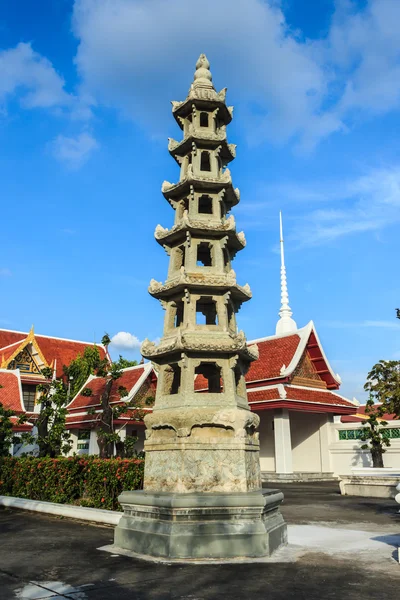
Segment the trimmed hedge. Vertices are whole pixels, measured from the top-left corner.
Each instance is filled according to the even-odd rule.
[[[143,488],[144,460],[140,459],[101,459],[97,457],[76,456],[72,457],[52,459],[48,458],[23,457],[17,458],[10,457],[0,458],[0,495],[5,495],[44,501],[72,504],[83,506],[116,510],[122,510],[117,499],[122,490],[134,490]]]

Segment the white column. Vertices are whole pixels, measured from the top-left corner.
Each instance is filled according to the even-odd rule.
[[[76,429],[72,429],[74,430],[70,430],[70,440],[72,441],[72,445],[70,450],[68,454],[71,456],[72,456],[79,451],[77,450],[78,438],[78,430]]]
[[[97,433],[95,429],[91,429],[90,433],[89,448],[89,452],[88,450],[89,455],[98,455],[99,453],[99,448],[97,440]]]
[[[331,457],[329,448],[330,442],[330,434],[333,420],[332,415],[328,414],[322,416],[319,432],[320,451],[321,471],[323,473],[328,473],[332,471]]]
[[[292,458],[292,452],[290,426],[290,419],[288,409],[278,409],[274,411],[274,428],[275,450],[275,473],[293,473]]]

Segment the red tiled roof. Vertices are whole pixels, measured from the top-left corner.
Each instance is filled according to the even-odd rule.
[[[195,377],[194,384],[194,388],[196,391],[203,390],[207,390],[208,388],[208,380],[201,374],[197,374]]]
[[[62,339],[38,335],[35,334],[35,338],[40,349],[49,365],[56,359],[56,365],[57,377],[63,376],[63,366],[68,364],[80,354],[82,355],[86,347],[94,345],[89,343],[72,340]],[[0,360],[2,355],[1,348],[17,342],[21,342],[27,337],[28,333],[4,330],[0,330]],[[106,357],[106,352],[104,347],[100,344],[96,344],[99,350],[100,356],[102,359]],[[17,349],[14,346],[13,352]]]
[[[287,394],[286,400],[293,400],[317,403],[337,405],[352,407],[354,406],[354,404],[338,395],[332,392],[317,389],[297,388],[289,386],[285,386],[285,390]]]
[[[92,423],[93,423],[97,422],[100,418],[100,413],[98,413],[94,415],[67,415],[66,421],[66,425],[78,424],[82,423],[82,426],[88,426]]]
[[[249,404],[256,401],[264,401],[280,399],[279,392],[276,387],[272,387],[264,390],[257,390],[256,388],[247,390]]]
[[[13,431],[18,432],[29,432],[32,430],[33,426],[32,422],[27,421],[21,424],[18,424],[18,417],[12,417],[10,418],[12,425],[13,423]]]
[[[362,406],[356,407],[353,415],[345,415],[341,417],[341,423],[361,423],[369,417],[365,414],[366,405],[360,405]],[[386,421],[391,421],[395,420],[395,414],[390,414],[384,413],[382,419]],[[378,403],[375,407],[379,407]]]
[[[99,422],[101,418],[101,412],[90,415],[87,414],[83,415],[75,415],[74,413],[67,415],[66,421],[66,425],[72,425],[81,424],[88,427],[94,424]],[[118,422],[119,418],[123,422],[130,418],[131,421],[138,422],[140,419],[140,412],[138,415],[138,411],[132,408],[128,408],[125,412],[118,416],[113,422]],[[146,412],[150,412],[148,409]]]
[[[283,365],[289,366],[300,343],[301,339],[299,335],[295,334],[278,338],[272,338],[256,342],[259,350],[259,359],[251,363],[250,368],[245,378],[246,382],[257,381],[267,379],[279,378],[281,376],[280,372]]]
[[[17,349],[21,342],[15,342],[14,344],[8,345],[10,346],[0,348],[0,361],[5,360],[7,360]]]
[[[18,413],[23,413],[25,411],[21,395],[21,390],[19,380],[19,372],[8,370],[0,369],[0,393],[0,401],[6,409],[11,409]]]
[[[85,409],[95,405],[99,405],[101,400],[101,396],[105,388],[107,380],[105,378],[95,377],[86,381],[85,388],[89,388],[93,391],[91,396],[86,396],[79,394],[74,398],[68,406],[68,410],[71,411],[79,409]],[[122,377],[113,383],[111,391],[110,402],[116,402],[121,399],[117,389],[120,387],[125,387],[129,393],[143,374],[145,370],[145,365],[139,365],[141,366],[125,369],[122,376]]]
[[[265,401],[282,400],[286,402],[291,401],[289,400],[311,403],[335,405],[350,407],[355,407],[351,402],[332,392],[323,390],[297,387],[287,386],[283,386],[286,393],[286,397],[281,399],[277,386],[262,390],[255,388],[248,390],[248,399],[250,406],[252,402],[261,401]]]

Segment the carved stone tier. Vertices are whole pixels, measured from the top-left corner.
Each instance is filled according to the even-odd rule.
[[[187,174],[182,180],[175,184],[165,181],[162,183],[162,193],[171,204],[173,200],[180,199],[185,195],[189,194],[192,186],[195,186],[197,191],[212,192],[217,192],[225,190],[225,201],[228,205],[233,206],[237,204],[240,200],[240,193],[238,188],[233,188],[229,169],[226,169],[222,176],[214,179],[208,176],[194,176],[192,171],[189,168]]]
[[[148,291],[154,297],[160,299],[171,296],[171,292],[177,293],[190,286],[193,290],[197,289],[201,292],[207,288],[213,287],[215,291],[222,293],[226,291],[230,291],[233,297],[240,302],[248,301],[252,296],[249,284],[240,287],[236,282],[236,276],[229,274],[213,274],[189,273],[183,270],[178,276],[168,280],[164,283],[152,279]]]
[[[258,454],[259,450],[258,434],[255,430],[259,423],[259,417],[249,411],[223,407],[188,407],[183,415],[182,408],[159,410],[145,418],[146,428],[146,457],[145,472],[146,490],[187,493],[194,492],[243,492],[261,489],[261,483]]]
[[[232,161],[236,156],[236,145],[227,143],[224,132],[220,132],[216,133],[212,132],[200,132],[193,136],[192,132],[193,128],[190,128],[186,137],[180,142],[170,138],[169,141],[168,149],[170,153],[177,161],[180,165],[180,157],[187,155],[189,152],[196,151],[198,145],[205,149],[214,149],[220,146],[219,155],[225,164]]]
[[[181,102],[172,101],[173,108],[172,113],[178,124],[181,129],[184,129],[184,125],[183,120],[192,113],[194,109],[199,111],[204,110],[211,112],[218,110],[218,116],[225,125],[227,125],[231,122],[233,115],[233,107],[225,105],[226,87],[218,93],[213,90],[195,90],[191,88],[188,96],[185,101]]]
[[[186,331],[181,329],[173,335],[169,336],[164,336],[161,341],[157,344],[146,339],[143,343],[141,348],[141,352],[144,357],[151,360],[179,351],[192,352],[203,352],[214,354],[221,352],[226,354],[233,353],[239,353],[244,358],[250,360],[254,360],[258,358],[258,347],[255,345],[247,347],[246,338],[242,330],[237,334],[233,334],[226,332],[216,332],[212,335],[208,332],[202,333],[198,331]]]
[[[198,219],[189,218],[186,212],[181,221],[175,225],[170,229],[165,228],[158,224],[154,234],[157,241],[162,245],[173,245],[185,236],[187,232],[197,237],[210,235],[217,238],[228,236],[227,242],[232,250],[238,251],[244,248],[246,244],[246,240],[244,232],[236,232],[236,226],[233,214],[222,222],[214,222],[210,220],[206,221]]]

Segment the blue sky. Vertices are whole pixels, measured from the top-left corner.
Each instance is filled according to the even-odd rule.
[[[167,151],[167,138],[181,135],[171,115],[170,100],[183,100],[192,80],[195,62],[202,51],[208,55],[216,88],[228,87],[228,103],[235,105],[235,118],[228,131],[229,141],[237,144],[237,158],[231,167],[234,182],[241,190],[241,203],[235,211],[238,227],[246,232],[247,248],[236,257],[233,265],[240,283],[250,283],[254,298],[240,310],[238,321],[249,339],[274,334],[279,306],[279,210],[283,211],[290,304],[299,327],[313,319],[333,367],[342,375],[342,393],[363,400],[362,388],[368,369],[379,359],[400,358],[400,324],[393,309],[400,305],[399,255],[400,195],[400,2],[396,0],[333,1],[203,0],[201,4],[190,0],[17,0],[0,4],[0,180],[2,252],[0,258],[0,327],[27,331],[33,322],[38,333],[98,341],[106,330],[111,336],[123,331],[129,348],[114,348],[114,352],[138,358],[138,341],[161,336],[163,310],[146,292],[149,279],[165,280],[168,258],[152,237],[156,225],[171,226],[173,213],[159,191],[163,180],[177,181],[179,171]]]

